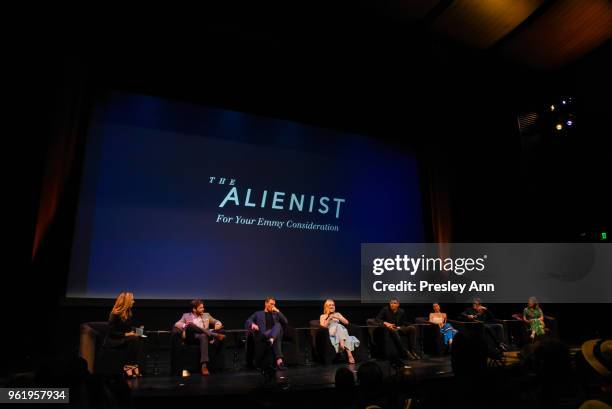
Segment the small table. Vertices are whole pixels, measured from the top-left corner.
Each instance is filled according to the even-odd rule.
[[[309,332],[318,328],[314,327],[295,327],[294,329],[297,333],[303,331],[304,334],[303,339],[304,345],[303,349],[304,355],[304,365],[308,366],[312,366],[312,349],[311,344],[309,340]],[[299,344],[298,339],[301,337],[296,337],[297,339],[295,341],[297,345],[297,349],[299,352]]]
[[[521,330],[523,332],[525,321],[516,319],[512,319],[498,319],[497,321],[503,325],[506,339],[507,340],[503,340],[514,347],[519,348],[523,340],[519,335],[517,338],[517,331],[520,335]],[[520,323],[520,329],[518,327]]]
[[[238,371],[240,368],[239,364],[240,356],[240,351],[244,348],[244,344],[247,340],[242,340],[238,341],[238,336],[241,334],[246,334],[248,331],[245,329],[232,329],[228,330],[223,330],[223,333],[227,334],[232,336],[234,342],[232,362],[232,367],[234,371]]]
[[[428,327],[436,324],[433,324],[425,322],[415,322],[407,325],[414,325],[418,330],[417,336],[419,353],[421,357],[424,355],[424,344],[423,340],[424,336],[423,334],[424,332],[424,328]]]
[[[154,352],[150,354],[153,359],[153,367],[152,374],[157,376],[160,372],[159,367],[159,352],[162,348],[161,335],[171,334],[171,331],[165,330],[145,330],[144,333],[150,341],[147,342],[147,346],[149,347],[147,352]]]

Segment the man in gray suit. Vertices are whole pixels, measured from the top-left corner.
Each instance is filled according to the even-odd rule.
[[[175,322],[175,327],[182,332],[182,336],[187,343],[195,343],[200,345],[201,358],[200,359],[202,376],[208,376],[209,372],[207,365],[209,361],[208,348],[209,344],[216,340],[221,341],[225,338],[225,334],[219,332],[223,326],[221,322],[208,313],[204,311],[204,303],[201,299],[196,299],[191,302],[192,311],[184,314],[179,321]],[[210,330],[210,325],[213,325],[214,329]]]
[[[250,331],[255,342],[255,362],[256,366],[261,368],[265,367],[264,358],[266,348],[272,347],[272,349],[276,365],[278,369],[285,369],[283,362],[283,356],[281,346],[283,334],[283,330],[282,326],[288,324],[288,320],[276,307],[276,300],[271,297],[266,297],[264,304],[264,310],[253,313],[246,321],[245,325],[247,330]]]

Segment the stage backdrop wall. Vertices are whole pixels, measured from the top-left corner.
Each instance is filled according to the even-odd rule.
[[[358,299],[360,295],[360,244],[368,242],[424,242],[424,231],[417,158],[364,136],[339,133],[290,122],[145,96],[114,93],[98,101],[89,127],[67,291],[67,297],[111,298],[121,291],[133,291],[138,298],[183,299],[190,298],[260,300],[269,294],[284,300]]]

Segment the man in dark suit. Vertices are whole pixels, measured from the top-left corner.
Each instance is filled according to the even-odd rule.
[[[284,315],[276,307],[276,300],[271,297],[266,297],[264,304],[264,310],[253,313],[246,321],[246,329],[251,332],[254,340],[255,348],[255,365],[261,368],[265,366],[262,361],[267,348],[272,348],[273,355],[277,369],[284,369],[281,346],[283,334],[283,325],[287,325],[288,321]]]
[[[503,342],[505,339],[504,329],[502,324],[495,322],[495,318],[492,312],[486,307],[481,304],[480,298],[475,298],[473,301],[472,306],[466,309],[460,316],[463,320],[470,322],[479,322],[483,325],[485,337],[490,345],[493,349],[498,348],[502,350],[507,350],[507,345]]]
[[[384,327],[389,334],[401,358],[406,359],[421,359],[418,353],[417,334],[417,330],[415,326],[410,324],[404,310],[399,308],[400,304],[398,299],[392,298],[389,303],[380,310],[375,320],[376,324]],[[408,345],[405,348],[400,335],[406,339]]]

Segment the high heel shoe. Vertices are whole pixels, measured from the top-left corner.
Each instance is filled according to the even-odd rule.
[[[137,377],[137,376],[134,369],[136,368],[133,366],[125,365],[123,368],[124,373],[124,377],[127,379],[132,379]]]
[[[349,364],[355,364],[355,360],[353,356],[349,355],[350,351],[349,352],[348,348],[345,348],[345,351],[347,355],[347,359]]]

